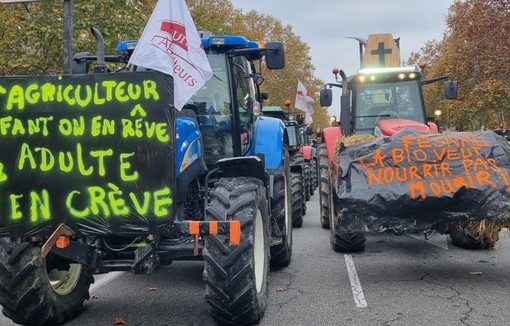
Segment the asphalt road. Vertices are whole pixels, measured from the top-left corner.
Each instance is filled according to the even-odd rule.
[[[302,227],[294,230],[293,258],[289,267],[271,272],[269,280],[269,301],[265,316],[260,325],[266,326],[303,325],[385,325],[448,325],[497,326],[510,324],[509,294],[510,290],[510,241],[507,229],[501,232],[497,248],[486,251],[469,251],[454,247],[446,236],[437,234],[427,241],[416,235],[396,236],[386,233],[368,235],[366,251],[348,255],[334,252],[329,243],[329,231],[321,228],[319,222],[318,193],[308,203],[308,211]],[[128,325],[213,325],[203,295],[202,262],[175,262],[171,265],[162,267],[151,275],[136,275],[128,273],[112,273],[98,276],[91,290],[92,297],[85,305],[86,309],[81,315],[65,325],[114,325],[117,316]],[[13,324],[2,315],[0,326]]]

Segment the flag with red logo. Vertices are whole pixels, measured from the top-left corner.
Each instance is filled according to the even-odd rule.
[[[295,108],[305,112],[305,123],[309,123],[313,122],[312,116],[316,108],[316,104],[310,94],[306,89],[304,85],[298,80],[297,92],[295,102]]]
[[[204,85],[206,81],[212,77],[213,73],[204,50],[201,44],[201,40],[184,0],[159,0],[128,63],[156,70],[171,75],[174,80],[174,106],[180,110],[193,94]]]

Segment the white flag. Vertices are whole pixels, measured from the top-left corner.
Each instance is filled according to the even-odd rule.
[[[156,70],[171,75],[174,80],[174,106],[180,110],[193,94],[204,85],[206,81],[212,77],[213,73],[201,43],[200,37],[184,0],[159,0],[128,63]]]
[[[305,112],[305,123],[309,123],[313,122],[312,116],[315,110],[316,106],[315,102],[306,89],[302,83],[298,80],[297,92],[295,102],[295,108]]]

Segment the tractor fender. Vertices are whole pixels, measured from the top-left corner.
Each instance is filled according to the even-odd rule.
[[[191,118],[185,117],[178,117],[176,120],[176,129],[177,133],[176,142],[176,176],[178,176],[189,166],[196,161],[203,158],[201,143],[201,135],[197,121]]]
[[[338,127],[327,127],[329,128],[324,128],[322,132],[322,137],[323,141],[326,145],[328,157],[328,162],[331,164],[336,144],[337,139],[341,137],[341,129]]]
[[[269,117],[259,117],[253,126],[254,130],[253,134],[255,146],[252,149],[251,155],[256,155],[263,154],[264,156],[265,166],[266,170],[277,170],[283,168],[285,137],[285,125],[280,119]]]
[[[264,160],[257,156],[245,156],[241,157],[228,158],[220,159],[216,164],[220,169],[219,175],[223,177],[231,178],[244,177],[248,177],[255,178],[261,180],[266,186],[269,179],[264,166]]]
[[[310,161],[312,157],[312,147],[310,146],[302,146],[302,151],[304,159]]]
[[[176,140],[176,177],[176,201],[180,202],[185,200],[188,192],[188,187],[192,180],[206,173],[207,167],[203,159],[201,136],[198,124],[196,120],[188,117],[177,117],[176,122],[177,135]]]

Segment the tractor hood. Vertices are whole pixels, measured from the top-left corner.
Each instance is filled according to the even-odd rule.
[[[419,132],[426,133],[437,133],[437,130],[433,130],[427,125],[423,123],[417,121],[405,119],[380,119],[376,124],[374,131],[374,135],[378,137],[391,136],[405,128],[409,127]]]

